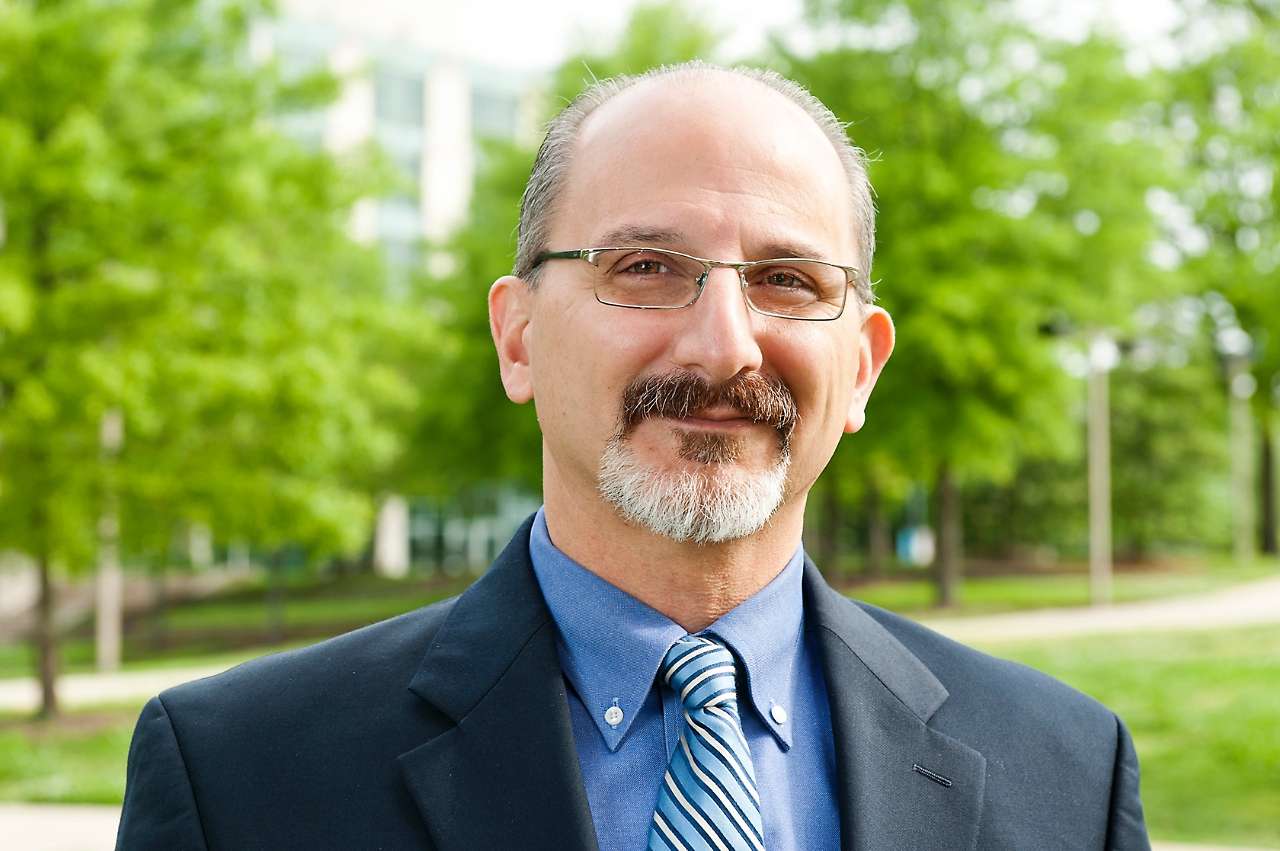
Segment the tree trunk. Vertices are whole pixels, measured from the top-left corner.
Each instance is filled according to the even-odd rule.
[[[1277,526],[1280,520],[1277,516],[1275,438],[1272,420],[1268,417],[1261,422],[1259,476],[1260,492],[1260,547],[1262,552],[1269,555],[1280,555],[1280,544]]]
[[[47,553],[41,553],[38,558],[39,586],[36,633],[37,654],[41,695],[41,702],[38,717],[44,719],[56,717],[60,712],[57,692],[57,680],[59,668],[56,616],[56,592],[53,582],[51,561]]]
[[[959,602],[963,572],[961,499],[958,487],[948,464],[944,461],[939,470],[937,485],[937,521],[938,525],[936,575],[938,595],[938,605],[949,608]]]
[[[873,477],[868,477],[865,499],[868,541],[867,556],[867,571],[872,577],[881,578],[886,574],[891,547],[889,528],[883,505],[881,493]]]

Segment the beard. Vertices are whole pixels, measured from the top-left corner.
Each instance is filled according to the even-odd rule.
[[[606,446],[598,469],[598,491],[628,522],[679,543],[713,544],[748,537],[763,528],[784,501],[790,460],[790,439],[799,417],[791,391],[778,379],[756,374],[741,375],[716,387],[688,372],[637,379],[624,392],[619,428]],[[778,458],[764,471],[752,471],[737,464],[743,450],[740,436],[675,429],[680,441],[678,455],[693,467],[666,471],[645,462],[637,456],[629,439],[635,427],[646,417],[682,418],[711,407],[728,404],[751,421],[771,425],[778,435]]]

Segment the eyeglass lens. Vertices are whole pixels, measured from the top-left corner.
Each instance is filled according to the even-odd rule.
[[[648,308],[677,308],[690,304],[698,295],[699,281],[706,268],[691,258],[656,249],[620,248],[595,251],[589,259],[596,270],[595,292],[600,301],[617,306]],[[849,279],[843,268],[815,260],[787,259],[762,261],[744,268],[747,299],[756,310],[781,316],[809,319],[829,319],[841,314]]]

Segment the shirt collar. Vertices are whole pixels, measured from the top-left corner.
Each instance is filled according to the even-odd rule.
[[[678,624],[572,560],[555,546],[549,536],[543,508],[538,510],[530,535],[530,554],[534,572],[559,632],[558,645],[562,667],[611,751],[620,745],[645,700],[668,648],[687,633]],[[791,695],[795,661],[802,634],[802,601],[803,551],[799,547],[782,571],[765,587],[704,630],[720,638],[733,650],[744,667],[748,701],[784,750],[791,748],[790,724],[776,722],[769,711],[774,704],[785,707]],[[605,713],[615,705],[623,714],[618,724],[610,724]]]
[[[537,580],[559,631],[558,645],[562,667],[611,751],[618,748],[647,696],[667,649],[686,633],[680,625],[578,564],[557,548],[549,537],[543,509],[538,510],[530,535],[530,555]],[[623,712],[617,725],[605,720],[606,712],[615,705]]]
[[[791,725],[788,721],[796,666],[803,634],[803,550],[799,546],[784,568],[770,583],[709,626],[705,631],[723,640],[735,653],[742,664],[749,694],[748,702],[785,751],[791,747]],[[772,711],[774,706],[781,707],[781,713]]]

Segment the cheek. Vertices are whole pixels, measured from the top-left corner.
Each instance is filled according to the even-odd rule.
[[[579,419],[583,421],[579,431],[597,431],[607,439],[616,427],[623,392],[630,380],[661,368],[657,364],[663,350],[655,316],[638,311],[625,311],[600,305],[593,300],[589,303],[550,303],[543,305],[536,318],[531,340],[532,368],[535,398],[540,420],[551,418],[560,421]]]
[[[802,417],[801,432],[804,440],[825,440],[832,434],[842,433],[857,372],[857,350],[853,343],[844,344],[843,337],[823,332],[828,329],[819,328],[812,331],[803,326],[797,331],[779,339],[767,354],[768,363],[788,385],[794,394]]]

